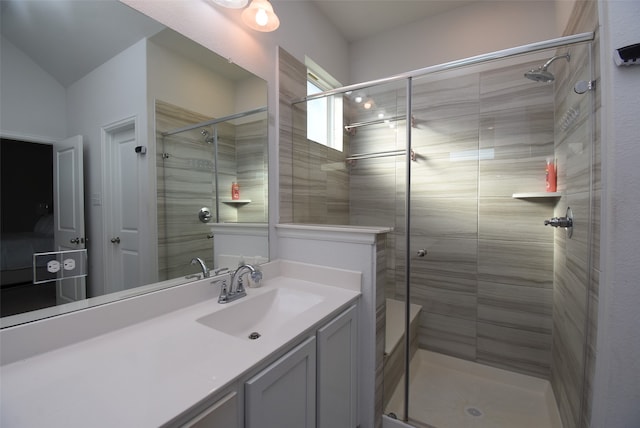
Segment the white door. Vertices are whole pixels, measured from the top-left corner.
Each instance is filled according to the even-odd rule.
[[[54,232],[56,251],[76,250],[85,248],[84,199],[83,172],[83,143],[82,136],[75,136],[54,145],[53,162],[54,184],[54,219],[55,223]],[[56,281],[56,303],[61,304],[86,299],[86,284],[85,277]]]
[[[106,267],[106,281],[107,293],[125,289],[134,288],[141,285],[141,273],[139,246],[140,235],[139,226],[139,178],[139,155],[135,150],[137,145],[135,125],[131,122],[122,126],[108,131],[106,141],[107,161],[110,165],[106,171],[110,171],[110,175],[106,177],[107,187],[106,221],[108,226],[106,239],[108,263]]]

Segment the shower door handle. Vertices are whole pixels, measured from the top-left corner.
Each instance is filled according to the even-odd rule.
[[[421,249],[417,251],[417,256],[420,257],[425,257],[427,253],[428,252],[424,249]]]

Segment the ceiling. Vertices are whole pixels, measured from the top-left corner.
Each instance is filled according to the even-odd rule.
[[[67,87],[125,49],[147,36],[155,43],[180,54],[202,65],[231,80],[244,80],[252,75],[220,56],[212,55],[209,50],[174,32],[148,17],[117,1],[99,1],[58,0],[48,1],[0,0],[0,31],[5,38],[28,56],[62,85]]]
[[[66,87],[124,49],[142,38],[150,36],[163,29],[163,26],[144,16],[130,13],[130,9],[117,2],[107,1],[44,1],[0,0],[1,28],[2,35]]]
[[[157,33],[164,27],[141,14],[134,13],[127,7],[115,1],[94,1],[88,2],[68,0],[42,1],[0,0],[0,14],[2,21],[0,26],[3,36],[36,61],[63,85],[67,86],[134,42]],[[295,0],[300,1],[312,1],[318,8],[336,27],[347,41],[352,42],[444,12],[479,0]],[[283,8],[286,2],[281,2],[279,6]],[[96,7],[102,8],[97,14]]]
[[[418,21],[480,0],[311,0],[320,10],[336,27],[347,41],[352,42]]]

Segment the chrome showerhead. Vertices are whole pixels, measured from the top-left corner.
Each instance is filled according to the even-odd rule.
[[[541,68],[536,68],[538,69],[533,69],[525,73],[524,76],[529,79],[537,82],[541,82],[545,83],[555,81],[555,76],[550,72]]]
[[[524,74],[526,78],[537,82],[541,82],[545,83],[555,81],[555,76],[551,72],[547,70],[551,63],[558,59],[565,58],[568,62],[570,59],[570,55],[568,54],[555,56],[550,59],[542,66],[535,69],[530,70]]]

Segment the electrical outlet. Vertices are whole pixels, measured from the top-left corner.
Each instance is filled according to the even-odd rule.
[[[47,264],[47,268],[48,272],[53,273],[57,273],[60,269],[60,262],[56,260],[50,260]]]
[[[70,258],[64,260],[64,265],[63,263],[64,270],[74,270],[76,265],[75,260]]]

